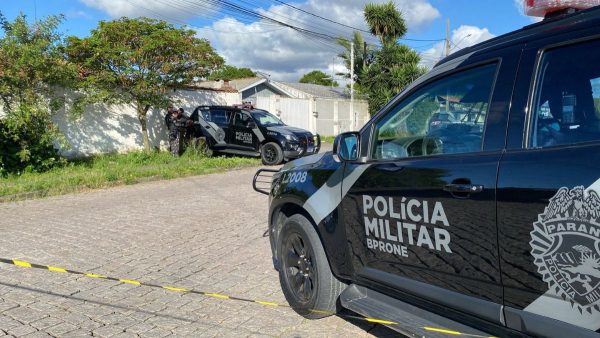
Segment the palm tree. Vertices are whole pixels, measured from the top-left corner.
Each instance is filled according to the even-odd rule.
[[[362,77],[361,75],[365,69],[367,69],[373,58],[373,47],[365,42],[363,35],[359,32],[354,32],[352,43],[354,43],[354,54],[355,58],[354,67],[355,83],[360,84]],[[351,41],[344,38],[338,38],[336,42],[346,50],[337,55],[343,60],[347,70],[349,71],[341,73],[335,74],[350,79],[351,55]]]
[[[405,22],[401,14],[397,9],[394,3],[390,1],[390,2],[383,4],[379,4],[369,3],[364,6],[364,16],[372,34],[378,37],[383,44],[393,43],[405,34],[407,30]]]

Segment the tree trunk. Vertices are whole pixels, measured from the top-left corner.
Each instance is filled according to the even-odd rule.
[[[149,141],[147,126],[147,113],[150,107],[149,105],[144,105],[138,101],[137,106],[137,113],[138,119],[141,125],[143,141],[144,150],[146,153],[150,153],[151,149]]]

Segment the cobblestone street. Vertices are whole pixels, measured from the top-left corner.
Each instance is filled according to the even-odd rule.
[[[276,272],[272,267],[268,238],[263,237],[266,227],[267,197],[252,191],[251,181],[255,168],[210,175],[155,182],[29,201],[0,204],[0,257],[15,259],[162,285],[169,285],[285,304]],[[65,337],[90,335],[104,337],[222,336],[347,337],[391,334],[386,328],[360,322],[349,322],[336,316],[316,321],[306,320],[288,308],[277,308],[192,294],[181,294],[159,289],[62,273],[4,265],[0,265],[0,335],[36,337],[51,336]]]

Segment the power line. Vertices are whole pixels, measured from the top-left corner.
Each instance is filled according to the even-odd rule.
[[[274,26],[279,26],[283,28],[290,28],[306,38],[314,42],[319,43],[334,51],[339,52],[342,47],[336,42],[339,40],[350,42],[353,40],[342,37],[297,26],[280,20],[227,0],[202,0],[198,1],[180,0],[165,1],[159,0],[153,0],[188,14],[193,13],[200,9],[209,12],[219,12],[227,15],[231,15],[245,24],[255,23]],[[153,13],[159,17],[166,18],[170,21],[185,25],[189,25],[182,20],[169,17],[145,7],[138,5],[141,8]],[[222,33],[237,34],[246,34],[243,32],[225,32],[216,30],[211,27],[203,27],[199,29],[206,29]],[[426,40],[428,39],[409,39],[407,38],[403,40],[437,42],[445,39]],[[302,24],[300,21],[267,10],[266,12],[290,19]],[[268,31],[260,31],[248,33],[266,33],[274,30]],[[244,22],[241,16],[247,20],[256,20],[251,22]],[[380,45],[368,43],[369,46],[380,47]],[[312,25],[307,25],[318,30],[321,28]],[[248,4],[246,1],[240,0],[238,1]],[[355,29],[355,27],[344,25],[348,27]],[[302,10],[303,12],[312,13]],[[336,22],[328,19],[328,21]],[[288,5],[294,7],[296,6]]]
[[[352,26],[341,23],[313,13],[302,9],[292,5],[280,0],[271,0],[284,5],[304,13],[321,19],[332,23],[358,31],[370,34],[372,34],[371,31],[366,30]],[[421,42],[437,42],[445,40],[443,39],[424,39],[404,38],[400,38],[400,40],[412,41]]]
[[[282,1],[278,0],[272,0],[274,1],[304,13],[321,19],[341,26],[353,29],[359,31],[367,33],[371,34],[370,33],[372,32],[359,28],[358,28],[341,23],[321,16],[307,11]]]

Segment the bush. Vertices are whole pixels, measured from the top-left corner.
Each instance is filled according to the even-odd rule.
[[[4,150],[0,154],[0,175],[5,176],[9,174],[20,174],[24,172],[41,172],[66,163],[66,162],[58,153],[53,144],[61,138],[58,130],[50,118],[50,112],[40,108],[22,105],[0,120],[0,149]]]

